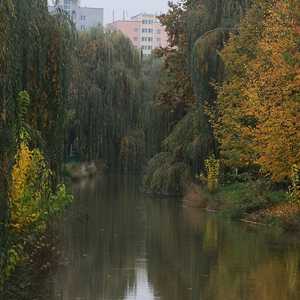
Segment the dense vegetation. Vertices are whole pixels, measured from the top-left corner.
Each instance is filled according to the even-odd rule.
[[[222,160],[223,177],[227,172],[235,173],[250,172],[258,177],[267,177],[274,181],[288,180],[291,176],[291,169],[293,165],[299,166],[299,133],[298,126],[299,122],[298,103],[299,96],[298,53],[298,32],[294,29],[297,25],[298,10],[289,8],[293,3],[262,1],[213,2],[209,1],[183,1],[176,5],[171,3],[169,13],[160,17],[161,22],[166,25],[170,43],[169,47],[157,50],[157,55],[165,57],[161,72],[160,92],[157,103],[174,109],[179,105],[185,105],[186,115],[179,122],[176,127],[164,141],[164,151],[152,159],[145,181],[145,188],[150,192],[170,194],[174,192],[173,186],[177,186],[177,192],[182,192],[186,181],[198,174],[205,173],[205,160],[212,155]],[[180,165],[181,174],[174,176],[166,176],[176,165]],[[170,180],[177,180],[176,184],[170,184]]]
[[[156,50],[158,56],[164,56],[165,58],[161,71],[160,92],[157,102],[174,110],[179,106],[184,106],[185,116],[181,118],[172,132],[164,141],[164,154],[161,153],[152,159],[145,181],[145,187],[148,192],[155,192],[167,194],[172,193],[183,193],[183,189],[186,182],[192,180],[194,175],[204,171],[204,160],[213,154],[219,156],[218,143],[209,120],[210,118],[205,112],[207,105],[213,105],[217,97],[217,93],[211,83],[221,83],[225,76],[224,71],[224,64],[218,52],[222,49],[223,45],[228,39],[230,33],[237,33],[235,26],[244,15],[246,10],[251,4],[247,1],[238,1],[234,2],[224,1],[201,1],[182,1],[177,4],[170,4],[169,14],[160,16],[161,23],[165,25],[169,36],[169,46],[164,49]]]
[[[174,122],[174,116],[168,109],[155,107],[153,100],[158,93],[158,74],[162,61],[156,59],[152,56],[146,59],[142,57],[139,51],[134,49],[131,41],[120,32],[112,32],[104,30],[101,25],[80,33],[76,47],[74,59],[74,66],[70,92],[69,116],[68,145],[76,145],[76,154],[80,161],[99,161],[102,166],[104,165],[103,171],[110,172],[134,173],[144,171],[148,159],[161,150],[161,143],[171,131],[170,123]],[[184,116],[182,111],[180,117]]]
[[[40,268],[38,263],[29,263],[39,252],[29,237],[41,240],[39,248],[49,251],[51,242],[44,243],[51,221],[73,200],[66,195],[64,185],[56,185],[63,181],[66,154],[74,154],[78,162],[98,162],[106,172],[136,173],[147,170],[144,182],[145,192],[163,194],[183,194],[187,185],[196,179],[212,193],[218,192],[219,182],[231,179],[225,174],[237,175],[248,171],[248,186],[243,185],[229,204],[238,214],[268,207],[283,200],[268,195],[273,183],[292,178],[287,199],[292,203],[299,203],[300,196],[298,169],[300,165],[299,146],[299,3],[267,0],[263,1],[193,0],[169,3],[170,11],[159,17],[169,36],[169,47],[157,49],[149,59],[133,48],[129,39],[119,32],[108,32],[99,25],[88,31],[77,33],[68,15],[59,9],[49,15],[46,0],[0,0],[0,102],[1,106],[0,131],[0,243],[1,300],[16,292],[4,284],[14,269],[24,264]],[[258,178],[268,178],[271,184],[264,180],[252,181]],[[250,197],[242,197],[246,191]],[[238,177],[243,183],[245,178]]]
[[[75,32],[73,28],[73,24],[64,12],[58,10],[56,15],[49,15],[46,0],[0,0],[0,101],[1,107],[0,130],[0,265],[0,287],[1,299],[19,298],[15,291],[7,290],[6,279],[21,262],[28,262],[38,252],[36,248],[32,248],[30,240],[45,241],[45,230],[49,223],[72,199],[66,195],[64,185],[57,187],[64,159],[66,134],[66,114],[70,73],[70,65],[74,44]],[[47,248],[39,246],[43,251]]]
[[[78,145],[77,151],[80,153],[82,161],[104,160],[108,171],[113,172],[135,172],[142,169],[145,162],[144,114],[140,107],[148,101],[148,95],[146,91],[146,82],[141,73],[141,59],[138,51],[133,49],[133,45],[127,37],[120,33],[106,31],[100,26],[91,29],[91,31],[80,33],[75,53],[76,71],[73,76],[73,82],[74,95],[71,99],[72,103],[70,114],[74,125],[70,129],[69,141],[74,141],[77,137]]]

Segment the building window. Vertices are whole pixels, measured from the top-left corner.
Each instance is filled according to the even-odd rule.
[[[134,42],[137,42],[138,41],[138,37],[134,37]]]
[[[145,50],[147,50],[147,46],[146,45],[142,45],[142,49]]]
[[[72,10],[72,14],[76,14],[76,11],[74,10]]]
[[[153,33],[153,29],[148,29],[148,33]]]
[[[71,17],[74,21],[76,18],[76,14],[72,14]]]
[[[146,28],[142,28],[142,33],[147,33],[147,29]]]
[[[148,42],[152,42],[153,40],[153,38],[152,37],[148,37]]]
[[[81,29],[85,29],[85,25],[81,25]]]
[[[147,20],[142,20],[142,24],[147,24]]]
[[[143,41],[147,41],[147,37],[142,37],[141,40]]]
[[[81,20],[85,20],[85,15],[81,15]]]
[[[152,46],[148,46],[148,50],[152,50]]]
[[[161,29],[157,29],[157,34],[161,34]]]
[[[70,14],[70,0],[64,0],[64,10],[68,11]]]
[[[157,38],[157,43],[160,43],[161,42],[161,38]]]
[[[138,28],[134,28],[134,33],[138,33]]]
[[[134,45],[133,48],[136,49],[137,49],[137,45]]]
[[[148,23],[149,24],[153,24],[153,20],[149,20]]]

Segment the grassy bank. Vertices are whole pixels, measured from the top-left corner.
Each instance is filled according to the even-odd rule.
[[[91,177],[95,175],[103,172],[105,168],[105,164],[104,163],[100,161],[95,161],[97,162],[86,163],[88,162],[81,162],[83,163],[75,162],[71,162],[66,164],[65,171],[65,180],[68,181],[77,181],[84,178],[89,177]]]
[[[209,191],[205,185],[200,185],[192,184],[187,187],[184,199],[185,205],[204,209],[216,211],[219,217],[233,219],[242,219],[248,221],[266,224],[282,229],[300,232],[300,220],[298,203],[290,203],[289,199],[287,196],[287,191],[279,190],[277,191],[271,183],[266,180],[260,180],[244,183],[236,183],[229,185],[220,187],[213,193]]]

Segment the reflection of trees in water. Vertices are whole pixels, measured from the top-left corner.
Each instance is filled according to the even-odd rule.
[[[74,194],[75,200],[73,207],[72,223],[65,226],[66,242],[69,248],[68,253],[73,257],[67,257],[71,264],[66,269],[66,273],[60,276],[68,278],[63,280],[64,284],[60,288],[62,289],[63,299],[78,297],[86,299],[124,299],[127,289],[134,291],[136,274],[135,261],[141,251],[141,245],[139,241],[144,229],[137,215],[141,215],[141,210],[138,206],[134,205],[135,195],[141,183],[136,176],[113,176],[107,175],[98,179],[88,180],[78,185],[73,185],[68,188]],[[77,216],[89,214],[89,221],[85,218],[77,220]]]
[[[185,208],[182,215],[181,210],[174,213],[174,209],[161,206],[159,209],[154,205],[149,208],[149,229],[148,246],[149,280],[161,299],[244,299],[300,299],[298,246],[296,242],[296,237],[289,238],[284,234],[265,227],[216,219],[215,215],[208,216],[205,212]],[[156,221],[160,218],[165,221],[163,226]]]
[[[230,294],[230,299],[300,299],[299,292],[300,288],[299,283],[298,266],[299,262],[298,257],[298,247],[295,247],[295,240],[282,241],[278,232],[272,233],[263,227],[239,226],[225,223],[225,226],[220,227],[222,234],[219,229],[218,250],[217,254],[218,260],[218,264],[211,270],[210,279],[204,291],[204,299],[211,297],[214,299],[227,299]],[[292,274],[292,289],[289,283]],[[289,270],[288,265],[291,261],[292,268]]]
[[[211,260],[205,259],[204,252],[205,250],[203,241],[204,235],[202,231],[194,231],[193,224],[188,223],[190,220],[184,218],[184,215],[180,205],[174,205],[171,200],[164,205],[150,205],[149,210],[149,232],[147,249],[148,255],[148,259],[149,279],[155,290],[157,295],[164,299],[176,300],[187,299],[191,299],[203,289],[207,278],[202,275],[209,274],[210,267],[216,263],[213,256]]]
[[[61,275],[61,282],[57,288],[57,292],[62,294],[62,299],[74,298],[95,299],[145,299],[153,294],[162,300],[203,299],[215,300],[238,299],[280,300],[299,299],[300,292],[299,283],[299,248],[296,236],[269,229],[264,226],[255,226],[242,222],[229,222],[204,211],[180,207],[181,203],[173,199],[142,198],[139,188],[142,182],[135,176],[109,175],[98,179],[88,180],[69,187],[69,191],[76,197],[71,210],[75,210],[66,225],[65,234],[68,247],[66,257],[70,262]],[[85,219],[85,214],[89,214],[89,219]]]

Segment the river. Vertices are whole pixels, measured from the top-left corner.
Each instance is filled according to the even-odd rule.
[[[73,195],[75,200],[65,215],[64,237],[66,246],[62,254],[62,265],[49,284],[49,294],[43,299],[54,300],[60,299],[65,300],[176,300],[279,300],[300,299],[300,263],[299,258],[300,240],[298,235],[280,231],[266,226],[255,225],[239,221],[230,221],[219,218],[214,213],[184,207],[179,199],[168,199],[144,196],[141,190],[142,177],[134,175],[104,175],[68,185],[68,193]]]

